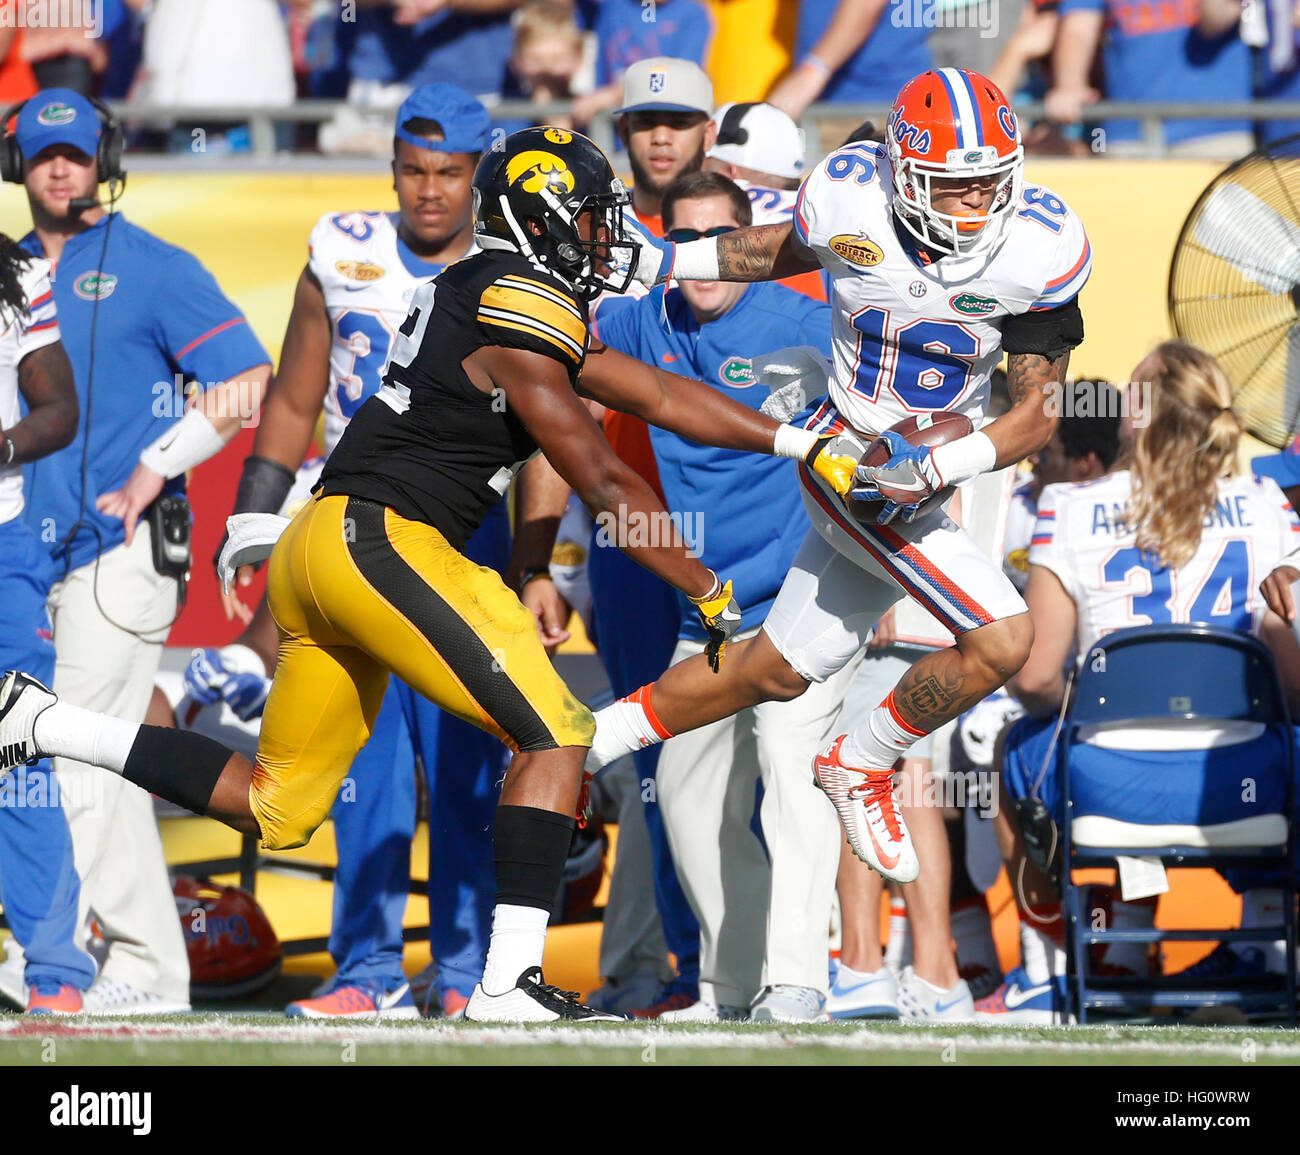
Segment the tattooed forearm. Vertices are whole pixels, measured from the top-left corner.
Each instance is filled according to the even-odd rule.
[[[733,281],[761,281],[771,277],[784,241],[790,230],[789,223],[783,223],[740,229],[719,238],[717,247],[719,279]]]
[[[1030,353],[1015,353],[1008,356],[1007,380],[1008,387],[1013,404],[1020,404],[1026,397],[1041,398],[1047,395],[1052,385],[1061,382],[1070,358],[1068,352],[1055,362],[1040,354]]]

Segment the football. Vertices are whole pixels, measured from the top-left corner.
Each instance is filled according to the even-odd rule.
[[[953,412],[940,411],[910,417],[890,427],[888,431],[900,434],[909,444],[920,447],[937,447],[973,433],[973,423],[965,415]],[[885,464],[890,459],[890,452],[883,440],[878,437],[870,444],[860,460],[860,465],[877,467]],[[861,522],[873,523],[884,505],[883,501],[857,501],[849,498],[849,510]],[[954,487],[949,486],[925,501],[924,506],[947,503],[954,491]],[[892,499],[907,503],[911,496],[903,492],[890,493],[887,486],[880,490]]]

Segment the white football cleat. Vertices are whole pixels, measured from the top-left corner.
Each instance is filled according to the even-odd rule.
[[[37,748],[34,733],[35,721],[43,711],[58,700],[55,694],[34,678],[19,671],[10,670],[5,672],[0,683],[0,777],[20,764],[33,765],[45,754]]]
[[[827,1012],[825,995],[814,988],[784,984],[777,984],[764,989],[750,1008],[750,1020],[755,1021],[800,1022],[827,1022],[831,1018]]]
[[[943,990],[916,975],[912,967],[906,967],[903,972],[898,988],[898,1003],[900,1020],[916,1022],[975,1022],[975,1004],[968,985],[962,978],[952,989]]]
[[[521,975],[514,988],[500,995],[487,995],[481,983],[476,986],[464,1011],[464,1021],[487,1023],[570,1022],[627,1022],[626,1016],[599,1011],[578,1002],[578,992],[564,991],[545,983],[541,969],[533,966]]]
[[[749,1018],[749,1011],[747,1007],[718,1004],[705,1000],[700,1000],[686,1008],[665,1012],[658,1016],[657,1021],[663,1023],[714,1023],[726,1021],[743,1021]]]
[[[816,756],[813,763],[814,782],[824,791],[835,807],[850,847],[856,856],[887,879],[900,883],[914,882],[919,874],[919,862],[893,793],[893,773],[887,769],[858,769],[844,765],[840,758],[841,746],[847,735],[841,735],[824,751]]]

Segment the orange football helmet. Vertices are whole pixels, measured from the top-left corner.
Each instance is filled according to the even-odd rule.
[[[903,225],[923,244],[957,254],[968,255],[995,246],[1013,215],[1020,198],[1024,154],[1017,119],[1001,89],[984,76],[966,69],[944,68],[920,74],[902,87],[890,113],[884,141],[893,172],[895,211]],[[991,202],[985,212],[950,213],[938,211],[933,205],[934,180],[991,177],[996,181]]]
[[[174,881],[173,892],[185,940],[191,973],[191,998],[194,1002],[245,997],[270,984],[279,973],[283,948],[265,914],[252,895],[238,887],[215,884],[180,875]]]

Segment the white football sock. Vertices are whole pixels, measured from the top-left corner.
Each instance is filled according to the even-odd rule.
[[[66,757],[121,774],[142,723],[128,721],[84,709],[59,700],[41,712],[35,723],[34,734],[37,747],[51,756]]]
[[[523,973],[533,967],[541,968],[549,913],[539,908],[498,903],[493,912],[493,926],[481,985],[487,995],[500,995],[512,990]]]
[[[890,768],[924,733],[905,722],[895,706],[892,692],[860,723],[848,734],[841,747],[841,758],[846,766],[868,768]]]
[[[1031,920],[1030,915],[1022,912],[1020,918],[1021,959],[1023,968],[1030,983],[1036,985],[1048,982],[1052,977],[1066,974],[1067,961],[1064,946],[1064,920],[1059,906],[1035,906],[1032,913],[1039,919],[1050,919],[1055,916],[1053,921],[1041,924]]]
[[[887,964],[899,971],[912,962],[912,955],[910,937],[910,927],[905,902],[900,899],[891,898],[888,937],[884,958]]]
[[[596,734],[585,764],[586,771],[593,774],[620,757],[659,743],[673,735],[663,725],[655,714],[650,702],[651,685],[645,686],[595,713]]]

